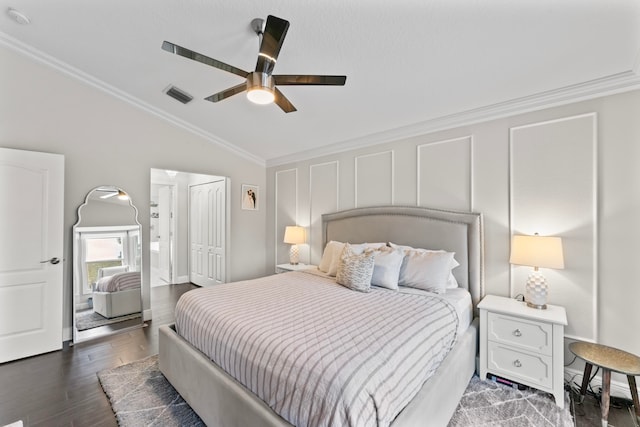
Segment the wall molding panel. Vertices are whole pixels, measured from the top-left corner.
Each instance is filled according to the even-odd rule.
[[[329,162],[309,165],[309,224],[307,240],[310,251],[310,263],[317,265],[320,263],[323,251],[322,240],[322,214],[339,211],[339,161]]]
[[[395,181],[394,150],[379,152],[355,157],[355,194],[354,207],[361,207],[383,205],[394,205],[394,187]]]
[[[284,231],[286,226],[298,224],[298,168],[277,171],[275,175],[275,236],[274,265],[288,262],[289,258],[289,245],[283,243]]]
[[[471,211],[473,207],[473,136],[465,136],[457,138],[437,141],[416,146],[417,156],[417,191],[416,195],[417,205],[421,206],[445,209],[453,209]]]
[[[569,324],[566,330],[566,337],[595,342],[598,338],[598,317],[597,198],[597,113],[589,113],[510,128],[509,152],[510,206],[510,234],[534,234],[559,236],[563,238],[565,270],[542,269],[549,285],[549,303],[566,307]],[[524,293],[524,284],[531,268],[512,265],[510,291],[512,296]]]
[[[492,120],[479,122],[432,133],[417,133],[410,137],[397,136],[370,147],[371,140],[363,138],[365,145],[355,148],[343,145],[332,147],[330,153],[266,169],[268,182],[273,183],[277,170],[299,168],[298,220],[310,222],[310,251],[305,259],[317,264],[321,259],[321,235],[317,231],[323,211],[386,204],[421,206],[477,211],[483,213],[485,248],[485,288],[487,293],[509,297],[523,293],[530,267],[511,265],[509,261],[511,237],[517,234],[555,235],[563,238],[565,268],[561,270],[540,268],[550,284],[549,303],[565,307],[568,321],[565,331],[565,361],[573,358],[567,343],[577,340],[599,342],[640,355],[640,340],[629,340],[628,325],[640,324],[640,287],[628,278],[640,275],[640,264],[636,260],[640,247],[640,228],[632,226],[640,215],[640,170],[636,165],[640,149],[636,137],[640,132],[640,89],[622,93]],[[273,217],[268,217],[269,234],[281,241],[282,236],[275,236]],[[292,204],[289,198],[280,193],[281,202]],[[272,259],[273,243],[270,239],[268,260]],[[271,187],[269,203],[273,203],[274,192]],[[280,192],[283,179],[291,175],[280,175]],[[579,370],[581,362],[570,366]]]

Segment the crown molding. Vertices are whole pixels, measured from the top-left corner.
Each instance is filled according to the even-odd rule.
[[[640,54],[635,64],[634,69],[597,79],[499,103],[436,118],[397,128],[339,142],[315,149],[266,160],[266,167],[273,167],[353,150],[379,144],[391,142],[426,134],[493,120],[525,113],[573,103],[629,91],[640,89]]]
[[[371,146],[458,127],[577,102],[633,90],[640,89],[640,51],[631,70],[561,88],[432,119],[409,125],[330,144],[319,148],[265,160],[175,116],[153,106],[74,67],[47,54],[0,31],[0,44],[73,78],[89,86],[93,87],[210,142],[238,156],[261,166],[272,167]]]
[[[50,67],[87,85],[97,89],[146,112],[168,122],[177,127],[187,131],[243,158],[261,166],[266,166],[265,160],[254,155],[206,131],[143,101],[80,70],[4,33],[0,31],[0,44],[36,61]]]

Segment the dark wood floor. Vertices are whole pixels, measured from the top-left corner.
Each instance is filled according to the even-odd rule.
[[[601,427],[601,409],[599,403],[599,399],[591,395],[587,395],[582,403],[578,404],[573,400],[578,400],[575,392],[572,393],[572,413],[574,417],[576,427]],[[624,402],[620,400],[612,399],[608,421],[609,427],[635,427],[638,425],[634,422],[635,417],[632,406],[630,406],[630,402]]]
[[[145,327],[77,344],[55,352],[7,363],[0,365],[0,426],[22,419],[25,426],[118,426],[108,401],[98,381],[96,373],[101,370],[111,368],[158,353],[158,327],[174,322],[174,307],[181,294],[196,287],[190,284],[151,287],[151,304],[153,319]]]
[[[190,284],[151,287],[151,299],[153,319],[146,327],[78,344],[63,350],[0,365],[0,426],[19,420],[23,421],[25,426],[118,426],[108,401],[97,379],[96,373],[101,370],[111,368],[158,353],[158,329],[161,325],[173,323],[175,303],[183,293],[196,287]],[[600,427],[600,409],[596,398],[587,396],[583,404],[571,404],[577,427]],[[611,407],[609,426],[630,427],[636,426],[627,407]]]

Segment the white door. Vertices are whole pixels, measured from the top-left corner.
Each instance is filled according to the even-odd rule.
[[[225,180],[190,186],[190,219],[189,224],[190,246],[190,281],[201,286],[207,286],[225,282],[226,273],[225,268],[226,210],[226,185]]]
[[[172,263],[171,248],[172,234],[171,225],[173,212],[172,207],[173,196],[172,195],[172,187],[168,186],[163,186],[158,189],[159,227],[159,278],[168,283],[173,283],[172,278]]]
[[[0,363],[56,350],[62,349],[63,268],[64,156],[61,155],[0,148]]]

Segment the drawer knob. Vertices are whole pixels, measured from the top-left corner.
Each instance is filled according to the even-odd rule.
[[[521,331],[518,329],[517,329],[513,331],[513,335],[517,337],[521,337],[522,335]]]
[[[513,362],[513,365],[517,368],[521,367],[522,366],[521,362],[517,359]]]

